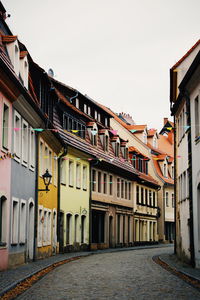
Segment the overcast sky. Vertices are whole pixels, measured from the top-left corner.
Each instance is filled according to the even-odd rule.
[[[125,112],[131,114],[137,124],[147,124],[149,128],[161,128],[164,117],[170,117],[169,104],[169,70],[196,42],[200,37],[200,0],[56,0],[1,0],[11,17],[6,19],[13,33],[18,35],[21,42],[25,44],[34,61],[46,70],[53,68],[55,75],[55,79],[62,81],[107,106],[116,112]]]

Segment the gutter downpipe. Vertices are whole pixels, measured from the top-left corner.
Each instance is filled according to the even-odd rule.
[[[174,209],[174,216],[175,226],[174,231],[175,229],[174,244],[174,254],[177,254],[177,226],[178,224],[176,216],[177,210],[177,177],[177,152],[176,148],[177,144],[176,137],[176,119],[174,114],[174,159],[175,157],[174,162],[174,204],[175,202]]]
[[[36,165],[35,172],[35,205],[34,222],[34,242],[33,257],[33,261],[36,261],[37,257],[37,235],[38,217],[38,181],[39,157],[39,149],[38,149],[40,133],[36,133],[36,141],[35,150],[36,148],[35,155],[35,167]]]
[[[188,161],[189,169],[188,167],[189,177],[189,203],[190,223],[190,247],[191,259],[191,263],[192,267],[195,267],[195,261],[194,242],[194,234],[193,215],[193,200],[192,181],[192,147],[191,128],[191,120],[190,103],[190,99],[188,91],[185,88],[184,95],[186,99],[187,120],[187,124],[189,124],[188,135]]]
[[[64,148],[63,153],[59,156],[58,161],[58,182],[57,180],[58,187],[57,196],[58,200],[57,207],[57,240],[59,243],[59,254],[60,252],[60,196],[61,192],[60,175],[61,171],[60,173],[61,168],[60,168],[62,156],[63,158],[66,154],[67,156],[68,150],[67,145],[65,145]]]

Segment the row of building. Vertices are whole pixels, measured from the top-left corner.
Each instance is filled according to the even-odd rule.
[[[75,89],[53,78],[52,73],[46,73],[32,58],[28,50],[11,31],[6,23],[6,10],[0,2],[0,266],[1,270],[35,259],[47,257],[59,253],[92,249],[102,249],[110,247],[132,246],[137,244],[173,241],[174,237],[174,164],[173,143],[174,127],[166,117],[160,134],[156,129],[148,130],[146,125],[136,125],[130,116],[124,113],[118,114]]]
[[[200,40],[170,69],[170,102],[172,115],[174,116],[175,132],[175,191],[176,207],[175,211],[176,219],[176,238],[175,249],[179,258],[190,263],[198,268],[200,267]]]

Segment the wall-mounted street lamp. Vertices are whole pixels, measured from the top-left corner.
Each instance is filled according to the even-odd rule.
[[[38,189],[38,191],[46,191],[46,192],[50,191],[48,188],[49,185],[51,181],[52,175],[49,173],[48,168],[45,173],[42,175],[44,183],[46,187],[46,189]]]

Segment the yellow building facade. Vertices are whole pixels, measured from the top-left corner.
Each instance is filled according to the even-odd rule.
[[[53,146],[54,144],[52,139],[51,145],[45,138],[38,137],[38,154],[39,159],[38,176],[38,208],[37,231],[37,252],[36,254],[38,258],[48,257],[58,252],[57,233],[57,217],[58,195],[58,153]],[[48,192],[44,191],[39,191],[45,189],[44,181],[42,176],[46,171],[47,169],[52,176],[51,182],[48,188],[49,190]]]
[[[89,205],[90,195],[90,164],[87,156],[83,153],[69,146],[67,155],[61,159],[60,182],[61,185],[60,190],[60,225],[59,223],[60,230],[60,252],[77,251],[87,249],[89,244],[89,227],[90,209]]]

